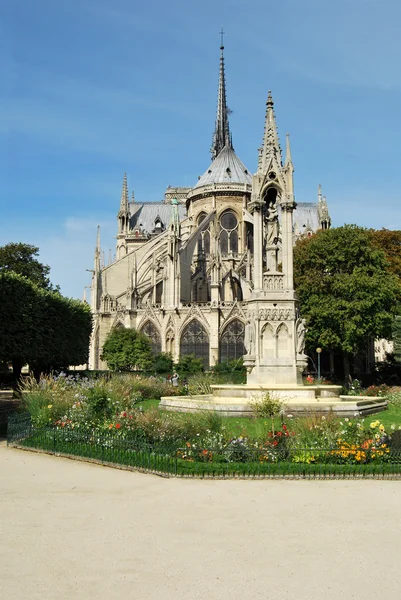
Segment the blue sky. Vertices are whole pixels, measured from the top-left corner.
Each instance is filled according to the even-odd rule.
[[[322,183],[334,226],[349,223],[378,228],[400,229],[401,81],[400,0],[283,0],[275,3],[264,0],[147,1],[119,0],[17,0],[0,0],[0,197],[1,211],[0,244],[18,240],[40,246],[40,259],[51,266],[51,278],[67,296],[82,297],[83,287],[90,283],[97,224],[101,226],[102,245],[106,254],[115,247],[116,220],[124,171],[138,201],[161,200],[167,185],[192,186],[207,168],[216,107],[220,30],[224,26],[228,105],[233,111],[231,122],[235,151],[250,171],[254,171],[262,135],[267,91],[272,90],[281,139],[289,131],[295,168],[295,188],[297,201],[315,201],[318,183]]]

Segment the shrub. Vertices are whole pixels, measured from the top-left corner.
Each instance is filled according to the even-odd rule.
[[[181,355],[179,361],[176,366],[177,366],[177,370],[190,374],[196,373],[200,372],[204,370],[203,360],[200,358],[196,358],[194,354],[190,354],[186,355]]]
[[[146,371],[152,368],[153,362],[150,340],[143,334],[133,329],[118,327],[110,332],[104,344],[102,354],[102,360],[106,361],[109,368],[114,371],[131,371],[137,369]]]
[[[252,410],[254,414],[257,418],[271,418],[271,428],[273,436],[275,435],[274,418],[280,414],[282,410],[283,406],[282,402],[268,392],[260,399],[256,399],[252,400],[251,404]]]
[[[173,360],[171,354],[162,352],[155,356],[154,361],[154,368],[157,373],[167,373],[172,372],[173,368]]]

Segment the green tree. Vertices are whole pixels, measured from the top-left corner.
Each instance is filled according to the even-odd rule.
[[[368,230],[352,225],[345,226],[323,231],[297,242],[294,253],[294,277],[296,289],[300,301],[302,315],[306,318],[308,327],[307,346],[312,349],[320,346],[324,349],[341,352],[343,356],[344,374],[349,375],[349,356],[365,349],[369,338],[385,337],[390,339],[392,320],[399,304],[401,289],[399,280],[391,271],[385,255],[374,243]]]
[[[28,363],[31,369],[37,372],[61,368],[67,368],[71,365],[81,364],[88,361],[89,339],[92,327],[92,318],[89,306],[79,301],[65,298],[58,293],[44,290],[25,277],[12,272],[0,272],[0,360],[12,364],[14,375],[18,379],[23,365]]]
[[[0,247],[0,272],[13,272],[27,278],[40,287],[44,289],[52,290],[57,289],[53,287],[49,279],[50,267],[39,262],[36,257],[37,257],[40,249],[35,246],[22,243],[9,243],[4,246]]]
[[[401,280],[401,230],[389,230],[384,228],[380,230],[368,230],[371,236],[374,244],[385,253],[387,259],[389,264],[389,269]]]
[[[153,365],[153,358],[150,340],[143,334],[133,329],[129,329],[121,327],[117,327],[110,332],[104,344],[102,354],[102,360],[106,361],[110,369],[114,371],[151,370]]]
[[[177,369],[182,372],[190,374],[191,373],[196,373],[200,372],[204,370],[204,366],[202,358],[196,358],[194,354],[189,354],[187,355],[181,355],[177,364]]]
[[[171,353],[159,352],[154,358],[154,368],[157,373],[170,373],[173,369],[173,361]]]

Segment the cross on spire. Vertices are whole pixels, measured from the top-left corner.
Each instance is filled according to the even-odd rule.
[[[223,29],[222,27],[220,32],[221,38],[221,44],[220,49],[224,49],[224,41],[223,37],[225,34],[224,30]]]

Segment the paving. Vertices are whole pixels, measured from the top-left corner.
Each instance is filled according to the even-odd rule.
[[[203,600],[234,600],[261,599],[265,600],[400,599],[401,578],[401,481],[356,481],[243,481],[239,480],[215,481],[169,479],[8,448],[0,443],[0,594],[8,600],[120,599]]]

